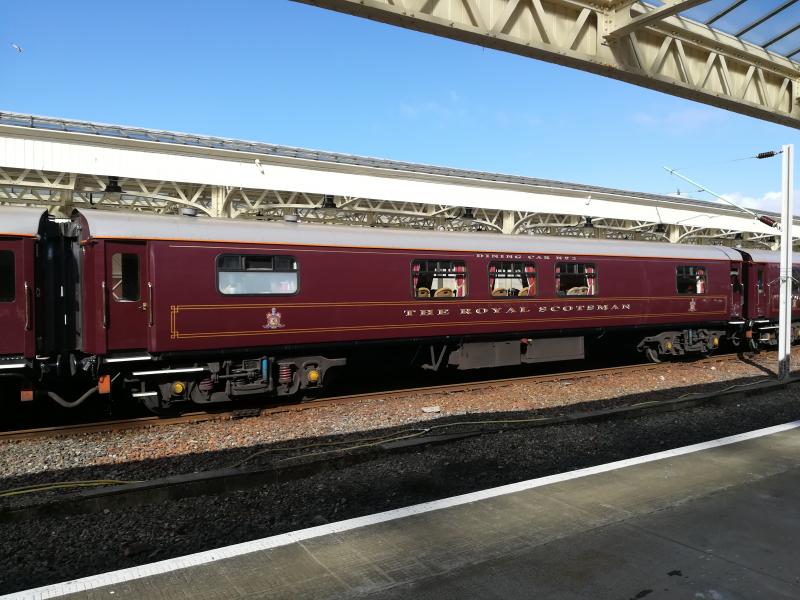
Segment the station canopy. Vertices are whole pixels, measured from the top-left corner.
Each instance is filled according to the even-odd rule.
[[[682,0],[687,6],[696,5],[678,13],[678,15],[704,24],[717,30],[763,48],[769,52],[783,56],[796,62],[800,61],[800,0],[707,0],[702,2]],[[680,4],[680,2],[651,2],[658,7]]]

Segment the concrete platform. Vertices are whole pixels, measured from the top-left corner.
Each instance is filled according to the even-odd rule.
[[[735,599],[800,598],[800,422],[658,454],[329,525],[18,594],[11,598],[174,599],[258,598],[325,599],[348,598],[405,599],[639,599],[685,598],[714,600]]]

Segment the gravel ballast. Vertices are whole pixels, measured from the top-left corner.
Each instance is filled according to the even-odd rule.
[[[738,402],[706,405],[684,411],[626,419],[503,431],[396,454],[377,455],[365,463],[296,480],[220,496],[200,496],[162,504],[0,525],[0,593],[13,591],[254,539],[328,522],[699,442],[800,418],[798,394],[796,386]],[[32,482],[103,477],[157,476],[230,465],[248,454],[273,444],[284,445],[293,440],[317,441],[356,431],[367,437],[386,432],[386,426],[398,427],[419,422],[440,422],[485,408],[491,418],[563,413],[566,405],[587,410],[654,397],[672,397],[712,385],[723,387],[743,384],[763,374],[763,367],[740,363],[666,364],[663,371],[638,376],[638,381],[575,380],[571,385],[547,384],[548,390],[517,390],[512,387],[434,398],[410,398],[323,409],[284,414],[286,421],[262,418],[181,426],[179,432],[164,428],[59,439],[8,443],[0,452],[14,461],[1,486],[3,490]],[[159,453],[153,449],[159,443],[169,447],[180,442],[182,451]],[[679,389],[649,391],[668,381]],[[438,404],[440,413],[424,413],[421,408]],[[204,434],[218,440],[207,451]],[[116,443],[118,452],[96,450]],[[26,449],[34,451],[27,463],[23,457]],[[147,445],[139,448],[124,447],[135,443]],[[551,401],[560,392],[562,402]]]

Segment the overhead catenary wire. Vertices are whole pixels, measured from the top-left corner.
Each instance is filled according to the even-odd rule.
[[[677,177],[695,186],[701,191],[705,192],[741,211],[750,215],[756,220],[770,227],[774,227],[780,229],[779,223],[774,219],[766,215],[760,215],[752,210],[738,204],[680,173],[676,169],[665,166],[663,168],[672,175]],[[760,160],[773,157],[782,154],[783,150],[773,150],[759,153],[755,155],[736,160],[746,160],[753,159]]]

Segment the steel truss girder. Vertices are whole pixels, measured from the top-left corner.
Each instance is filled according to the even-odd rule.
[[[722,32],[648,5],[614,0],[597,0],[591,3],[578,0],[295,0],[305,3],[378,21],[580,69],[791,127],[800,127],[800,67],[791,60]],[[649,21],[647,13],[662,11],[657,19]],[[688,7],[700,2],[679,0]]]
[[[602,217],[591,218],[591,227],[583,217],[553,213],[513,211],[485,208],[466,209],[460,206],[427,204],[343,196],[333,196],[334,208],[324,208],[326,198],[319,194],[261,189],[249,189],[165,181],[118,178],[122,192],[106,192],[107,178],[93,175],[0,168],[0,204],[13,204],[47,206],[53,213],[68,216],[73,208],[96,208],[163,214],[174,214],[187,207],[207,216],[276,221],[281,220],[288,214],[295,214],[303,222],[376,227],[408,228],[445,231],[463,231],[629,240],[714,244],[740,244],[744,247],[772,248],[777,241],[773,236],[762,233],[674,224],[670,225],[647,221]]]

